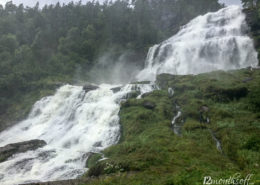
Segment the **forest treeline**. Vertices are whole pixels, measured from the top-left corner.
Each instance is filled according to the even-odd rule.
[[[85,4],[72,2],[66,5],[59,4],[46,6],[40,9],[38,4],[31,8],[22,5],[17,6],[10,1],[4,6],[0,5],[0,115],[4,113],[12,103],[22,98],[24,94],[29,93],[37,89],[42,88],[43,79],[55,80],[53,79],[71,80],[77,69],[81,69],[81,75],[87,76],[88,72],[104,53],[110,53],[110,59],[116,61],[121,55],[127,51],[128,55],[123,59],[132,62],[142,65],[149,47],[167,38],[177,32],[179,27],[198,15],[203,14],[209,11],[215,11],[221,7],[217,0],[181,0],[177,1],[173,0],[138,0],[130,1],[126,0],[106,1],[103,5],[94,0]]]

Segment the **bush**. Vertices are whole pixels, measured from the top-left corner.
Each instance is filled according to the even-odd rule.
[[[105,173],[104,172],[105,164],[101,163],[99,163],[97,164],[89,169],[89,170],[87,174],[89,177],[96,176],[96,177],[101,175]]]
[[[249,102],[251,106],[250,106],[252,110],[256,112],[260,111],[260,88],[254,88],[249,94]]]
[[[256,151],[259,151],[260,147],[260,139],[259,137],[255,135],[256,136],[252,136],[247,142],[244,146],[245,149]]]

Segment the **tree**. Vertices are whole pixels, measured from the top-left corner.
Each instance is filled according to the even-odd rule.
[[[18,43],[16,39],[16,36],[12,34],[6,34],[8,35],[3,35],[0,39],[0,52],[6,51],[12,54],[13,54],[15,50],[18,45]]]

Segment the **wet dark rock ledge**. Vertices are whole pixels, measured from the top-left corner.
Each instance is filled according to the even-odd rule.
[[[4,161],[8,160],[8,158],[15,154],[22,153],[32,150],[35,150],[44,146],[47,144],[45,141],[41,140],[29,140],[31,141],[26,141],[17,143],[9,144],[3,147],[0,147],[0,162],[4,162]]]

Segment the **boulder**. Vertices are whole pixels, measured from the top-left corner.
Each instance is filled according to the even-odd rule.
[[[102,142],[100,141],[98,142],[97,142],[92,146],[95,147],[102,147]]]
[[[120,91],[122,87],[123,86],[118,86],[120,87],[111,88],[111,90],[114,92],[112,93],[116,93]]]
[[[206,105],[204,105],[200,107],[199,112],[199,116],[200,114],[199,119],[200,123],[210,123],[210,119],[208,114],[210,110],[208,106]]]
[[[88,154],[87,152],[87,156],[86,165],[84,165],[88,168],[90,168],[95,165],[98,161],[102,159],[102,154],[100,153],[89,152]]]
[[[130,92],[126,94],[123,98],[126,99],[135,98],[141,93],[138,91],[130,91]]]
[[[83,86],[83,90],[86,92],[87,92],[98,89],[99,87],[91,84],[87,84]]]
[[[152,82],[148,81],[138,81],[134,82],[131,82],[131,84],[135,85],[139,85],[150,84]]]
[[[0,162],[4,162],[5,161],[10,157],[15,154],[22,153],[32,150],[35,150],[44,146],[47,144],[45,141],[41,140],[32,140],[28,141],[22,142],[17,143],[9,144],[3,147],[0,147]]]
[[[155,103],[149,101],[145,101],[144,100],[143,105],[145,108],[153,110],[156,106]]]

